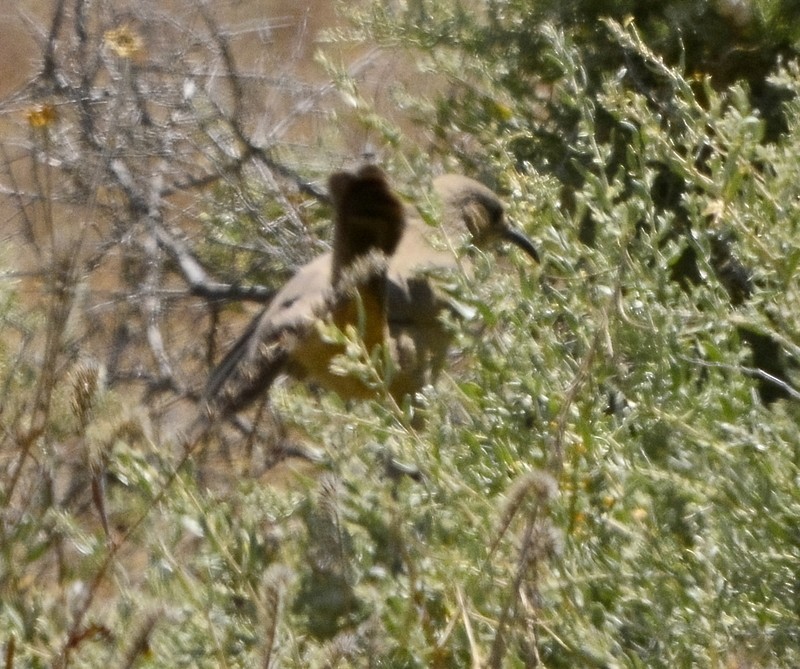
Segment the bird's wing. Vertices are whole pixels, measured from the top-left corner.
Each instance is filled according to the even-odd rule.
[[[323,308],[330,285],[331,254],[327,253],[318,257],[300,268],[293,276],[275,295],[268,305],[253,319],[222,360],[211,373],[203,395],[209,406],[215,406],[227,413],[240,410],[272,383],[285,367],[291,351],[292,334],[312,322],[319,310]]]

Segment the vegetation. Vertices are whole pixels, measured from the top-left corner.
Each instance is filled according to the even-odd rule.
[[[350,107],[313,97],[336,120],[363,127],[387,150],[387,168],[400,189],[427,207],[423,186],[433,167],[475,174],[502,193],[511,217],[537,240],[545,263],[539,271],[513,252],[498,260],[477,255],[472,277],[453,277],[478,317],[460,324],[452,368],[419,398],[426,424],[417,428],[408,408],[377,402],[351,406],[296,385],[280,385],[269,399],[282,440],[312,443],[320,461],[274,461],[273,440],[227,435],[187,453],[170,427],[177,396],[192,396],[232,331],[239,298],[263,300],[292,266],[318,251],[326,200],[315,182],[333,167],[284,138],[264,146],[253,139],[243,107],[246,96],[223,31],[200,10],[207,52],[176,24],[163,22],[144,55],[139,35],[156,14],[125,24],[109,10],[87,19],[89,4],[60,2],[37,82],[0,108],[26,107],[27,141],[18,156],[4,148],[4,183],[24,234],[12,238],[37,269],[33,279],[0,282],[0,637],[6,666],[523,667],[794,667],[800,665],[800,282],[800,71],[791,2],[607,3],[498,2],[465,4],[415,0],[405,9],[363,8],[349,31],[330,34],[332,49],[348,40],[375,41],[412,56],[432,85],[424,94],[398,90],[392,116],[370,105],[355,69],[328,68]],[[222,64],[224,91],[178,66],[187,56]],[[9,278],[21,260],[7,250],[2,259]],[[397,476],[397,463],[413,464],[420,476]],[[706,19],[717,27],[705,41],[696,26]],[[177,216],[188,194],[195,221]],[[22,162],[36,190],[20,186]]]

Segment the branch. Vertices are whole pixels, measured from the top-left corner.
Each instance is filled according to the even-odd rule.
[[[184,279],[188,284],[190,294],[195,296],[214,301],[243,300],[265,303],[271,299],[275,291],[259,285],[249,286],[244,286],[219,282],[209,277],[206,271],[183,242],[172,235],[161,224],[152,225],[151,231],[159,246],[176,262]]]
[[[682,359],[687,362],[701,367],[708,368],[720,369],[737,373],[741,373],[752,378],[757,378],[779,387],[792,399],[800,402],[800,391],[796,390],[793,386],[761,369],[742,366],[711,362],[699,359],[682,356]]]
[[[221,283],[209,278],[207,273],[185,245],[166,230],[163,225],[159,205],[162,191],[154,189],[153,198],[154,202],[149,202],[136,185],[131,174],[123,162],[119,159],[111,161],[109,168],[129,200],[132,211],[144,217],[149,231],[160,247],[167,252],[177,264],[184,278],[189,286],[190,294],[212,300],[246,299],[261,302],[268,302],[274,292],[262,286],[239,286]]]

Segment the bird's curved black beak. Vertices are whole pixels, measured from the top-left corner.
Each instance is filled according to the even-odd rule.
[[[521,232],[514,228],[506,226],[503,231],[503,239],[514,244],[525,252],[534,260],[538,263],[541,263],[538,251],[532,242]]]

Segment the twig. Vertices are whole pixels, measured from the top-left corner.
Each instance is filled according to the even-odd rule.
[[[259,285],[249,286],[222,283],[211,279],[183,242],[171,235],[162,225],[154,224],[151,231],[159,246],[165,250],[176,263],[189,287],[190,294],[213,301],[232,300],[247,300],[262,303],[268,302],[273,296],[275,291]]]
[[[748,376],[758,378],[778,387],[789,395],[790,399],[800,401],[800,392],[791,385],[761,369],[737,365],[731,365],[723,363],[710,362],[703,360],[681,356],[684,361],[701,367],[720,369],[737,373],[741,373]]]

